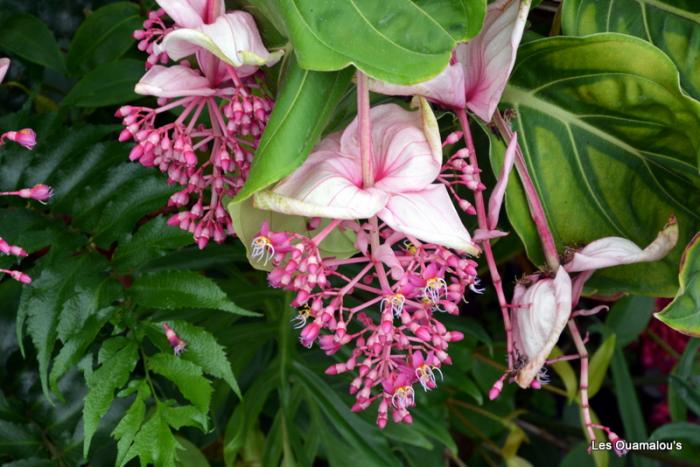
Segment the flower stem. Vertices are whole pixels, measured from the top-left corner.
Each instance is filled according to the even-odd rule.
[[[589,382],[588,371],[589,356],[582,338],[574,319],[569,319],[568,326],[581,361],[580,374],[580,384],[579,388],[580,394],[580,406],[584,424],[585,431],[588,438],[589,443],[596,440],[596,436],[593,428],[588,397],[588,386]]]
[[[546,262],[549,268],[553,271],[557,270],[560,263],[555,241],[551,232],[543,206],[533,182],[529,174],[525,160],[520,146],[516,144],[515,166],[524,188],[530,211],[541,241]],[[496,111],[495,116],[496,126],[505,140],[509,142],[512,132],[507,123],[500,113]]]
[[[496,292],[504,323],[507,341],[507,347],[508,369],[512,370],[513,350],[512,325],[508,308],[508,304],[502,286],[502,280],[499,273],[489,239],[481,241],[492,281]],[[480,184],[481,182],[479,174],[478,161],[466,113],[464,109],[460,109],[456,112],[463,131],[463,136],[469,152],[469,161],[474,170],[474,179]],[[482,191],[477,188],[474,192],[477,217],[479,228],[485,231],[489,230],[487,219],[487,215]]]
[[[370,110],[369,95],[367,76],[359,70],[357,72],[357,103],[358,125],[358,138],[360,142],[361,163],[363,182],[363,187],[366,188],[372,187],[374,182],[373,178],[371,154],[371,145],[370,118],[369,114]]]

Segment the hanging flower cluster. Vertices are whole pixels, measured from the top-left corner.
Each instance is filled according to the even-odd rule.
[[[289,214],[326,217],[333,219],[312,238],[293,232],[273,232],[266,223],[253,241],[252,255],[255,260],[274,265],[268,276],[270,284],[297,293],[291,305],[299,309],[293,320],[303,345],[310,347],[316,342],[330,356],[348,344],[353,346],[350,358],[327,369],[328,374],[356,372],[349,389],[355,396],[354,412],[363,410],[378,401],[377,425],[382,428],[387,424],[389,410],[395,422],[411,423],[412,419],[408,409],[415,404],[415,385],[427,390],[435,389],[442,365],[452,363],[448,351],[449,343],[463,339],[461,332],[447,330],[439,319],[441,313],[459,314],[459,305],[469,290],[479,293],[475,262],[464,255],[480,253],[462,224],[443,184],[434,183],[442,169],[442,151],[437,125],[427,103],[420,99],[420,112],[410,112],[392,104],[375,107],[369,111],[371,144],[370,157],[363,161],[357,118],[343,132],[330,135],[320,143],[301,168],[270,191],[257,193],[255,206]],[[347,259],[322,257],[318,246],[335,229],[351,230],[359,254]]]
[[[169,218],[169,224],[190,231],[201,249],[211,240],[220,243],[235,232],[230,217],[223,205],[223,198],[233,196],[239,191],[247,177],[253,155],[272,110],[273,102],[265,88],[261,65],[274,65],[279,59],[281,52],[271,53],[265,49],[252,16],[242,10],[225,14],[223,1],[159,0],[160,10],[151,13],[144,23],[144,29],[135,32],[140,48],[149,54],[146,64],[147,72],[134,89],[139,94],[158,97],[158,107],[124,106],[115,113],[122,120],[124,127],[119,141],[135,140],[136,144],[130,154],[130,159],[148,167],[155,167],[168,175],[168,182],[184,187],[171,196],[168,205],[181,211]],[[181,60],[191,55],[195,59],[165,66],[169,59]],[[179,114],[173,122],[165,116],[171,113]]]
[[[0,134],[0,148],[4,145],[6,141],[11,141],[31,150],[36,144],[36,134],[32,129],[26,128],[18,131],[8,131]],[[52,189],[46,185],[42,184],[38,184],[31,188],[26,188],[15,191],[0,192],[0,196],[17,196],[26,199],[33,199],[42,202],[47,201],[52,195]],[[22,247],[10,244],[0,236],[0,254],[10,255],[20,257],[26,257],[27,253]],[[30,276],[18,270],[6,269],[0,268],[0,274],[6,274],[12,278],[24,284],[29,284],[32,280]],[[10,60],[7,58],[0,58],[0,83],[2,83],[10,65]]]

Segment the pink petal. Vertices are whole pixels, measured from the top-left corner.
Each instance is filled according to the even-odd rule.
[[[566,271],[560,266],[554,279],[541,279],[528,288],[519,300],[513,303],[515,307],[513,313],[514,320],[513,325],[518,330],[514,334],[516,351],[527,360],[524,366],[519,370],[515,377],[517,384],[522,388],[528,388],[544,364],[547,358],[556,344],[571,314],[572,287],[570,278]]]
[[[499,0],[489,6],[482,30],[479,35],[466,44],[460,44],[456,50],[457,59],[465,68],[465,87],[467,107],[484,121],[490,121],[502,94],[515,62],[516,52],[522,36],[530,4],[530,0]]]
[[[390,227],[405,234],[414,236],[423,241],[434,243],[465,252],[472,255],[478,255],[481,251],[472,241],[468,232],[462,223],[456,210],[453,205],[445,186],[441,184],[434,184],[419,192],[395,194],[391,197],[385,209],[381,210],[377,215]]]
[[[175,65],[167,67],[159,65],[155,65],[147,72],[135,86],[135,92],[139,94],[160,97],[206,96],[213,95],[216,91],[210,87],[209,80],[191,68],[179,65]]]
[[[567,271],[574,272],[592,270],[632,263],[656,261],[666,256],[671,249],[676,245],[678,238],[678,227],[674,217],[672,218],[662,231],[658,234],[654,241],[643,250],[634,243],[627,239],[619,237],[608,237],[597,240],[589,244],[580,251],[574,254],[573,259],[565,267]]]
[[[11,62],[9,58],[0,58],[0,83],[2,83],[7,72]]]
[[[465,108],[466,104],[464,90],[465,88],[463,67],[459,64],[448,64],[446,68],[438,75],[430,80],[413,85],[397,85],[386,82],[370,79],[369,84],[370,90],[382,94],[396,96],[404,96],[419,95],[424,97],[430,101],[445,107],[460,108]]]
[[[408,111],[395,104],[389,104],[373,107],[370,111],[374,183],[375,188],[391,193],[399,193],[407,191],[417,191],[423,189],[435,180],[440,172],[442,161],[442,153],[438,125],[425,99],[419,99],[420,112]],[[344,131],[340,141],[341,151],[356,156],[359,165],[360,153],[358,135],[358,119],[356,118]]]
[[[199,48],[206,49],[223,61],[237,68],[244,67],[238,75],[246,76],[256,71],[258,66],[265,65],[270,66],[277,62],[284,51],[271,53],[265,48],[252,16],[246,12],[237,11],[219,17],[214,23],[200,26],[196,28],[188,28],[178,29],[168,34],[163,41],[162,48],[174,60],[179,60],[193,53]]]
[[[393,249],[386,243],[382,243],[377,249],[374,255],[375,259],[380,261],[390,268],[391,274],[393,279],[398,280],[403,276],[404,270]]]
[[[355,157],[339,153],[337,147],[338,143],[336,135],[333,135],[321,144],[325,149],[313,152],[298,170],[270,190],[255,194],[255,203],[256,207],[294,215],[314,216],[341,219],[355,219],[372,217],[387,203],[388,195],[374,188],[362,189],[362,176],[358,161]]]
[[[489,199],[488,208],[488,225],[490,229],[495,229],[497,225],[508,179],[513,166],[517,145],[517,133],[514,132],[512,135],[504,156],[504,161],[496,184]]]
[[[186,28],[193,28],[203,25],[205,15],[207,0],[157,0],[158,4],[177,25]]]

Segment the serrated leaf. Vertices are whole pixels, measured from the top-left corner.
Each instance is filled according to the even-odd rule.
[[[87,73],[71,90],[61,103],[64,106],[86,107],[91,108],[116,105],[135,100],[140,97],[134,91],[134,86],[144,73],[143,62],[139,60],[125,58],[102,64]]]
[[[479,32],[485,14],[486,2],[482,0],[445,0],[437,2],[432,0],[388,0],[379,2],[372,0],[327,0],[323,2],[312,0],[284,0],[278,4],[299,61],[303,68],[321,71],[339,70],[352,64],[374,78],[402,84],[410,84],[426,80],[438,74],[447,64],[456,42],[468,40]]]
[[[211,308],[245,316],[259,316],[258,314],[241,308],[234,304],[225,293],[213,280],[193,271],[179,270],[143,274],[135,278],[129,293],[137,304],[145,307],[163,309],[192,308]]]
[[[175,467],[176,451],[179,445],[172,433],[164,417],[164,412],[168,408],[158,403],[155,411],[142,427],[136,435],[133,442],[124,459],[124,463],[138,456],[142,465],[154,464],[160,467]]]
[[[0,20],[0,49],[14,54],[27,60],[60,72],[65,72],[64,58],[51,31],[44,22],[27,13],[15,13],[2,16]]]
[[[653,315],[658,319],[675,330],[691,336],[700,337],[700,232],[691,240],[684,251],[680,264],[679,282],[680,286],[674,300],[661,311]]]
[[[187,360],[199,366],[208,374],[226,381],[235,393],[241,398],[240,390],[235,378],[224,348],[219,344],[214,336],[206,330],[184,321],[175,321],[170,323],[171,327],[178,335],[182,339],[186,341],[186,350],[179,358]],[[157,333],[162,336],[162,329],[160,325],[154,325]],[[163,343],[165,347],[169,347],[168,343]]]
[[[112,435],[117,441],[117,451],[116,465],[120,467],[126,463],[126,455],[140,428],[144,420],[146,407],[142,398],[137,395],[132,404],[114,429]]]
[[[670,296],[677,290],[672,274],[677,268],[682,246],[697,229],[700,216],[700,177],[696,171],[700,152],[700,103],[686,96],[679,87],[677,70],[672,62],[655,47],[639,39],[618,34],[598,34],[582,38],[554,37],[527,43],[520,48],[518,60],[503,100],[517,111],[515,125],[530,173],[543,204],[558,247],[581,245],[605,236],[623,236],[645,247],[674,214],[680,227],[679,245],[664,259],[655,263],[624,266],[597,271],[589,283],[590,292],[609,294],[624,291],[645,295]],[[529,258],[542,265],[541,248],[529,217],[521,187],[512,181],[507,192],[507,207],[509,219],[524,242]]]
[[[121,273],[130,270],[135,270],[152,260],[163,256],[167,251],[191,244],[193,242],[191,234],[178,228],[169,226],[165,217],[159,216],[140,227],[138,231],[120,242],[112,258],[112,266]]]
[[[108,410],[114,398],[115,391],[125,385],[131,372],[135,366],[138,360],[137,344],[129,340],[126,345],[105,361],[102,366],[93,372],[87,379],[88,392],[85,398],[85,403],[83,411],[84,439],[83,455],[87,457],[92,439],[101,418]]]
[[[24,289],[17,315],[17,339],[21,344],[25,322],[27,326],[27,331],[37,349],[37,356],[42,387],[48,398],[48,376],[49,364],[58,334],[58,328],[60,323],[64,335],[82,325],[80,320],[92,315],[115,299],[119,292],[114,286],[114,280],[105,275],[106,261],[99,255],[89,253],[78,256],[67,256],[63,254],[48,255],[41,260],[41,273],[34,280],[31,287]],[[82,308],[76,309],[71,306],[76,302],[82,303]]]
[[[121,57],[134,43],[133,32],[141,26],[141,19],[139,15],[139,6],[133,3],[125,2],[117,2],[102,7],[93,12],[83,21],[73,37],[68,51],[67,60],[68,69],[73,73],[80,74],[90,71],[98,65],[112,61]]]
[[[679,69],[683,86],[695,99],[700,99],[700,62],[697,58],[697,45],[700,40],[700,11],[697,7],[697,3],[672,0],[568,0],[563,3],[561,22],[563,32],[568,35],[585,35],[602,32],[617,32],[637,36],[650,42],[666,53]]]
[[[616,334],[610,334],[596,350],[593,355],[590,361],[589,374],[589,382],[588,391],[591,398],[596,394],[602,385],[603,382],[616,346]]]
[[[208,413],[211,397],[213,390],[209,381],[203,376],[201,367],[189,361],[181,359],[175,355],[164,353],[159,353],[148,357],[147,362],[147,366],[149,370],[163,376],[173,382],[178,388],[184,397],[191,402],[204,414]]]
[[[274,108],[256,151],[246,183],[234,199],[235,202],[243,201],[258,191],[278,181],[302,164],[313,147],[319,140],[324,129],[328,123],[335,107],[340,101],[350,83],[351,70],[331,73],[321,73],[301,69],[294,58],[290,58],[287,64],[283,83],[277,96]]]

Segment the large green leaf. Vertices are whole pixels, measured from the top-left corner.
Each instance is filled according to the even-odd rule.
[[[174,383],[178,388],[184,397],[188,400],[204,414],[208,413],[212,390],[211,383],[203,376],[201,367],[189,361],[182,359],[172,354],[164,353],[158,353],[148,358],[147,363],[148,369],[165,377]]]
[[[681,262],[679,280],[680,286],[675,298],[669,305],[660,312],[655,314],[655,317],[674,329],[685,334],[700,337],[700,232],[691,241],[684,252]]]
[[[0,19],[0,50],[14,54],[27,60],[60,72],[64,72],[65,66],[63,56],[51,31],[44,22],[27,13],[4,14]]]
[[[589,284],[592,292],[607,293],[626,291],[644,295],[672,296],[677,288],[674,278],[682,248],[696,230],[700,216],[700,180],[696,166],[700,149],[700,103],[682,94],[674,64],[654,46],[637,38],[611,33],[578,38],[558,37],[534,41],[521,47],[518,61],[503,100],[517,112],[514,124],[529,170],[542,201],[558,247],[581,245],[605,236],[622,236],[642,246],[649,243],[673,214],[677,217],[680,230],[679,244],[664,260],[651,264],[623,266],[597,272]],[[511,181],[507,196],[508,215],[533,261],[542,265],[541,248],[529,215],[521,187]]]
[[[353,64],[374,78],[404,84],[410,84],[426,80],[438,74],[447,64],[456,42],[466,40],[479,33],[484,17],[486,4],[485,0],[328,0],[321,2],[314,0],[281,0],[280,8],[301,67],[321,71],[339,70]]]
[[[603,382],[616,346],[616,334],[610,334],[603,342],[593,355],[590,362],[589,377],[589,387],[588,391],[591,398],[596,394],[601,387]]]
[[[313,147],[317,143],[335,108],[348,88],[352,71],[348,70],[332,73],[322,73],[301,69],[293,57],[287,63],[284,80],[276,99],[276,103],[258,147],[246,183],[234,200],[238,202],[246,199],[256,192],[274,183],[290,173],[304,161]]]
[[[113,106],[134,100],[139,97],[134,91],[134,87],[144,73],[143,62],[135,59],[124,58],[102,64],[87,73],[71,90],[62,102],[63,106],[94,107]]]
[[[673,61],[679,69],[683,86],[694,98],[700,98],[700,61],[698,57],[698,48],[700,44],[700,3],[693,0],[566,0],[563,5],[562,16],[562,29],[566,35],[586,35],[601,32],[618,32],[636,36],[651,42],[665,52]]]
[[[241,308],[231,301],[223,290],[213,280],[193,271],[182,270],[178,271],[166,271],[141,275],[135,279],[129,293],[137,304],[146,307],[161,309],[196,308],[207,308],[221,310],[236,314],[247,316],[258,316],[258,314]]]
[[[100,64],[109,62],[119,58],[129,49],[134,42],[132,35],[133,31],[139,28],[141,21],[139,14],[139,7],[136,3],[122,2],[116,2],[105,6],[90,14],[77,30],[72,40],[68,51],[67,60],[68,69],[73,73],[82,74],[91,70]]]

